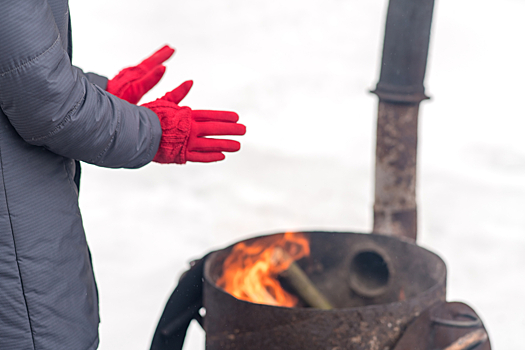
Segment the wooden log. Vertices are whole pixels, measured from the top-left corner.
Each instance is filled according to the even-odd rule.
[[[295,261],[292,261],[288,269],[280,273],[280,277],[287,281],[297,295],[310,307],[328,310],[333,309],[333,307],[326,297],[321,293]],[[286,252],[282,248],[278,247],[274,251],[274,259],[291,259]]]
[[[453,343],[446,347],[444,350],[465,350],[473,348],[473,346],[477,345],[487,340],[488,336],[484,329],[478,329],[478,330],[471,332],[460,338]]]

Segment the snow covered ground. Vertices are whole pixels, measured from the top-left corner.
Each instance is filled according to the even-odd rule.
[[[132,350],[147,349],[161,311],[178,278],[190,260],[249,236],[270,232],[316,228],[369,232],[372,226],[373,171],[377,98],[367,92],[378,80],[387,0],[324,0],[200,0],[186,1],[148,0],[71,0],[75,65],[111,77],[124,67],[137,63],[167,42],[178,50],[169,62],[165,78],[143,101],[155,99],[189,78],[196,82],[185,103],[193,108],[236,110],[249,131],[241,140],[244,148],[218,164],[174,166],[149,165],[139,170],[113,170],[84,165],[81,192],[81,206],[100,292],[101,326],[101,350],[126,349]],[[441,255],[448,265],[448,300],[466,301],[478,311],[488,328],[494,349],[519,350],[523,342],[520,335],[525,325],[525,156],[523,99],[525,10],[524,0],[438,0],[436,4],[426,87],[433,100],[421,104],[420,131],[418,194],[420,215],[419,244]],[[204,333],[193,324],[184,349],[204,349]]]

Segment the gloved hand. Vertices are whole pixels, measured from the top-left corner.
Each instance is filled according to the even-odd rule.
[[[145,94],[159,82],[165,72],[166,67],[161,64],[172,56],[175,50],[166,45],[151,56],[136,66],[123,69],[112,79],[108,81],[107,92],[112,94],[131,103],[136,104],[142,97]]]
[[[187,161],[196,162],[213,162],[223,160],[226,156],[221,152],[237,152],[240,148],[240,143],[232,140],[206,138],[206,136],[219,135],[245,135],[246,129],[244,125],[237,123],[239,117],[235,112],[203,110],[193,110],[188,107],[181,107],[177,104],[185,97],[192,85],[189,80],[160,99],[143,105],[156,113],[159,118],[162,129],[162,135],[159,148],[153,161],[166,164],[171,163],[183,164]]]

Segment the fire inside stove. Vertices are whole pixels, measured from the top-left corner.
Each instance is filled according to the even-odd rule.
[[[248,242],[241,242],[235,245],[223,264],[223,274],[216,282],[218,286],[238,299],[249,301],[254,303],[288,307],[297,306],[298,298],[284,289],[279,280],[279,276],[288,269],[293,262],[310,255],[309,239],[300,233],[287,232],[279,236],[268,236],[256,241]]]

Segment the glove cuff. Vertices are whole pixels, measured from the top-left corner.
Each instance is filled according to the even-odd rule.
[[[159,148],[153,160],[155,162],[165,164],[173,163],[182,164],[186,164],[186,152],[191,126],[191,118],[192,110],[187,107],[180,107],[171,102],[163,100],[158,100],[142,105],[148,108],[155,112],[159,118],[162,130],[162,134],[160,142]]]

